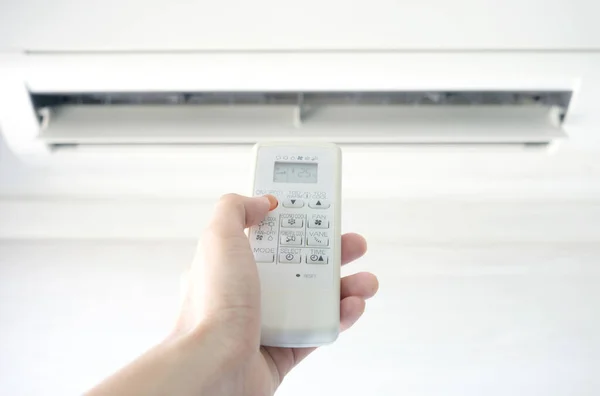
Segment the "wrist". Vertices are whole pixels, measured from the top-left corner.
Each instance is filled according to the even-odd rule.
[[[199,339],[195,339],[191,333],[171,336],[149,350],[130,364],[120,370],[90,391],[86,395],[95,396],[135,396],[139,395],[152,396],[167,394],[186,396],[210,394],[210,382],[217,374],[206,354],[207,346]]]
[[[209,390],[214,386],[211,382],[213,382],[222,376],[226,369],[227,365],[227,360],[225,356],[221,356],[221,352],[213,340],[212,331],[208,328],[198,326],[197,328],[182,334],[175,335],[175,337],[165,340],[165,348],[170,349],[174,367],[176,367],[180,377],[178,380],[188,385],[187,394],[194,395],[199,395],[210,394]]]
[[[184,334],[180,334],[171,339],[165,341],[173,351],[175,364],[181,372],[182,377],[180,380],[190,384],[189,390],[193,395],[214,394],[214,389],[218,389],[230,378],[232,374],[240,371],[248,362],[258,347],[246,348],[221,325],[213,322],[203,322]]]

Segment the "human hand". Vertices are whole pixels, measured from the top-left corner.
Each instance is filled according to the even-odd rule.
[[[220,396],[271,396],[292,368],[316,348],[281,348],[260,346],[260,287],[258,273],[245,228],[258,224],[277,203],[273,196],[249,198],[231,194],[223,197],[217,204],[214,214],[189,270],[184,278],[183,303],[173,332],[168,338],[88,392],[89,396],[142,396],[192,396],[201,395]],[[341,279],[340,312],[341,331],[346,330],[358,320],[365,308],[365,300],[373,296],[378,288],[378,281],[372,273],[358,273]],[[344,234],[342,238],[342,264],[346,264],[362,256],[366,251],[366,241],[358,234]]]
[[[205,334],[214,334],[215,345],[222,350],[211,353],[231,362],[223,364],[237,366],[235,370],[222,374],[221,378],[215,378],[213,395],[271,395],[291,369],[316,348],[284,348],[260,346],[260,287],[258,273],[247,235],[243,229],[257,224],[278,204],[273,196],[249,198],[231,194],[223,197],[218,203],[213,217],[187,277],[185,298],[177,326],[177,332],[187,332],[195,328],[201,328]],[[377,278],[372,273],[358,273],[341,279],[340,313],[341,331],[346,330],[358,320],[365,308],[365,300],[376,293],[378,286]],[[342,264],[346,264],[362,256],[366,251],[366,241],[358,234],[344,234],[342,238]]]

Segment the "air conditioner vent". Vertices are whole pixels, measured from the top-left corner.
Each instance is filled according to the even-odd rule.
[[[37,108],[50,106],[73,105],[177,105],[185,104],[206,105],[298,105],[317,106],[340,105],[373,105],[377,106],[410,105],[497,105],[516,106],[525,105],[556,106],[567,110],[571,97],[571,91],[437,91],[417,92],[413,91],[399,92],[354,92],[165,92],[143,93],[90,93],[58,94],[32,94],[33,103]]]

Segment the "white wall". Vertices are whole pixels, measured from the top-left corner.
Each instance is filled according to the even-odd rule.
[[[333,346],[325,348],[305,362],[285,380],[280,395],[477,395],[594,395],[600,390],[597,368],[600,364],[600,301],[598,289],[600,282],[600,243],[421,244],[400,242],[399,247],[373,242],[370,253],[349,271],[368,269],[380,275],[381,294],[370,302],[364,319]],[[6,241],[0,242],[0,318],[0,395],[54,395],[77,394],[161,338],[167,331],[177,303],[178,274],[192,256],[195,243],[191,240],[163,242],[151,241]]]

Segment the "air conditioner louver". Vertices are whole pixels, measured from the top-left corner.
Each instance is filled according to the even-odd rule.
[[[206,144],[248,144],[268,140],[304,140],[331,141],[339,144],[476,145],[503,144],[541,146],[565,137],[561,124],[567,111],[571,96],[570,91],[536,91],[530,92],[493,91],[440,92],[244,92],[114,93],[44,94],[32,95],[32,101],[39,116],[41,126],[39,138],[49,146],[57,148],[87,145],[183,145]]]

